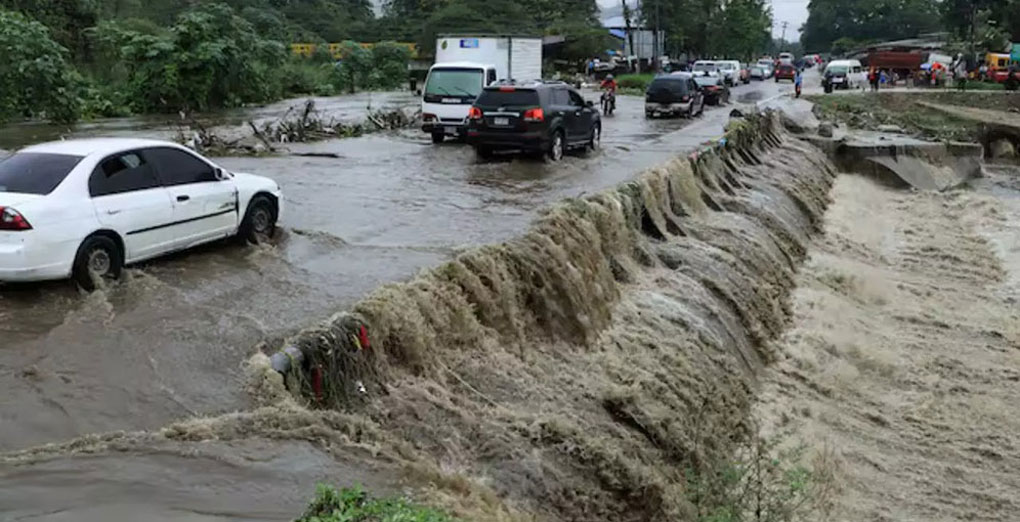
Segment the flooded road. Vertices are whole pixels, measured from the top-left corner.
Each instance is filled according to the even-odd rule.
[[[179,419],[247,409],[242,364],[263,342],[274,344],[298,329],[321,320],[384,283],[408,278],[421,268],[438,264],[465,247],[505,239],[523,230],[542,207],[556,200],[606,188],[721,132],[732,106],[710,109],[698,120],[645,120],[640,97],[620,97],[617,115],[604,119],[603,148],[592,156],[573,155],[556,164],[509,157],[481,163],[470,148],[456,143],[433,146],[426,135],[413,129],[358,138],[289,146],[295,152],[332,152],[340,159],[287,156],[217,159],[226,169],[270,176],[282,185],[287,205],[280,236],[274,244],[254,247],[217,244],[127,270],[125,279],[91,295],[82,295],[67,282],[0,288],[0,407],[0,451],[22,450],[94,433],[157,429]],[[0,148],[13,149],[31,142],[59,137],[104,135],[166,138],[170,133],[163,118],[118,120],[84,125],[70,132],[45,126],[16,126],[0,130]],[[353,118],[368,105],[369,94],[350,99],[319,100],[320,109]],[[293,102],[221,115],[224,125],[282,114]],[[765,82],[735,88],[735,99],[759,101],[791,87]],[[45,498],[45,483],[28,481],[25,489],[0,495],[0,516],[20,494]],[[399,105],[413,101],[405,95],[374,95],[373,103]],[[167,486],[163,481],[132,489],[139,495],[154,495]],[[126,474],[139,482],[149,473],[140,467]],[[25,469],[5,478],[17,482]],[[301,483],[301,495],[311,490]]]

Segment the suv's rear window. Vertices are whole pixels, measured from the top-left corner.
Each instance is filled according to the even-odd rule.
[[[41,195],[49,194],[59,185],[81,160],[81,156],[41,153],[17,153],[0,161],[0,192],[21,193]]]
[[[688,78],[676,78],[674,79],[660,78],[652,81],[648,88],[648,93],[653,93],[661,91],[668,91],[674,94],[683,95],[688,93]]]
[[[539,94],[534,90],[523,90],[517,89],[510,91],[503,91],[496,89],[485,89],[477,100],[476,104],[480,106],[491,107],[534,107],[540,105]]]

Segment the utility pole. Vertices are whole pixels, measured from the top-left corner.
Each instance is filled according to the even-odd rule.
[[[653,70],[657,72],[660,68],[659,57],[661,55],[660,48],[661,43],[660,26],[660,16],[659,18],[661,0],[655,0],[655,17],[653,47],[654,47],[653,52]]]
[[[785,37],[786,32],[788,24],[788,22],[783,20],[782,25],[782,32],[781,41],[784,46],[786,42]],[[780,52],[782,51],[781,49]]]

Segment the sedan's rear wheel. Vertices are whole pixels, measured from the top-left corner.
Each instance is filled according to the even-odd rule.
[[[432,142],[435,144],[440,144],[444,142],[445,138],[445,134],[441,132],[433,132],[431,135]]]
[[[248,243],[255,244],[266,242],[273,236],[276,226],[277,215],[272,201],[266,196],[260,195],[254,197],[249,204],[247,211],[239,229],[238,237]]]
[[[123,266],[123,254],[118,245],[112,238],[102,235],[95,235],[86,239],[79,248],[72,269],[72,278],[83,289],[87,291],[93,291],[105,280],[115,280],[120,277]]]

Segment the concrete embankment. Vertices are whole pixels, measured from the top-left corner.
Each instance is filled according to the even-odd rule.
[[[727,133],[725,145],[660,166],[619,187],[553,206],[522,238],[470,251],[407,282],[381,288],[347,313],[287,341],[301,350],[311,367],[290,383],[312,404],[356,417],[382,453],[430,476],[454,476],[503,500],[508,513],[527,513],[543,520],[674,520],[692,509],[684,478],[750,431],[748,414],[757,373],[775,356],[767,343],[781,333],[788,314],[786,300],[812,234],[819,231],[835,170],[818,150],[786,135],[773,114],[742,121]],[[254,394],[269,406],[283,394],[268,368]]]

